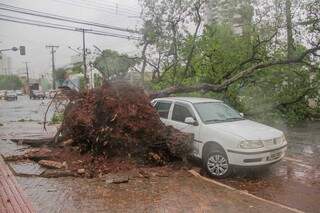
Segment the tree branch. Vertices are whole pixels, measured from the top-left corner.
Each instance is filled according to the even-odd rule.
[[[168,96],[172,94],[179,93],[186,93],[198,91],[208,92],[209,91],[216,92],[220,92],[224,90],[233,83],[250,75],[262,69],[274,66],[281,65],[294,64],[303,63],[303,59],[308,55],[316,52],[320,50],[320,45],[313,48],[307,50],[299,56],[295,58],[291,59],[271,61],[257,64],[250,67],[244,70],[225,80],[220,84],[214,84],[202,83],[190,86],[176,86],[165,89],[159,92],[154,93],[150,95],[151,98]]]

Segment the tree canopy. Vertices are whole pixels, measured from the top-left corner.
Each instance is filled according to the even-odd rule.
[[[167,96],[172,94],[201,93],[200,95],[221,94],[232,104],[253,114],[257,114],[262,111],[252,109],[260,103],[267,107],[270,112],[274,112],[275,108],[280,114],[289,116],[298,114],[305,118],[315,111],[308,106],[308,100],[313,99],[318,100],[320,85],[316,79],[319,79],[320,35],[320,2],[316,0],[257,1],[251,0],[245,1],[227,0],[228,4],[233,5],[230,10],[223,8],[223,19],[211,21],[206,21],[207,0],[181,0],[167,1],[155,0],[151,1],[141,0],[143,10],[142,14],[145,24],[142,32],[144,33],[142,47],[148,41],[148,46],[145,52],[145,61],[152,69],[154,73],[154,88],[159,91],[152,95],[157,96]]]
[[[123,77],[128,73],[129,69],[135,65],[137,61],[133,58],[129,58],[126,54],[121,54],[115,51],[109,49],[105,49],[107,50],[102,51],[101,55],[95,59],[94,64],[93,62],[94,67],[98,69],[101,73],[102,75],[106,77],[106,79],[118,79]]]

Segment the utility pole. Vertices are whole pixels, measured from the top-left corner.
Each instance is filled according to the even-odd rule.
[[[30,88],[29,82],[30,83],[29,75],[28,64],[31,62],[22,62],[25,63],[26,72],[27,76],[27,90],[26,88],[27,95],[30,91],[29,92]]]
[[[46,45],[46,48],[51,49],[50,54],[51,52],[52,60],[52,81],[53,89],[56,89],[55,78],[55,54],[56,50],[55,49],[60,47],[58,46],[50,45]]]
[[[29,76],[28,64],[31,62],[23,62],[25,63],[27,78],[27,83],[29,87],[29,79],[30,81]]]
[[[88,86],[89,83],[87,73],[87,69],[86,54],[86,49],[85,36],[85,32],[90,31],[91,31],[90,29],[78,28],[76,28],[77,31],[81,31],[82,32],[83,46],[83,58],[84,72],[85,88],[86,89],[90,88]]]

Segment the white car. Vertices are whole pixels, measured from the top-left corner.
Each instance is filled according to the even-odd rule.
[[[270,165],[281,160],[284,156],[287,148],[287,142],[283,132],[274,128],[243,118],[243,114],[238,112],[221,101],[212,99],[187,97],[170,97],[168,98],[161,98],[155,99],[151,102],[158,112],[162,121],[165,125],[173,127],[183,132],[194,134],[193,155],[201,159],[204,167],[210,176],[217,178],[223,178],[228,176],[231,172],[233,166],[253,167]]]

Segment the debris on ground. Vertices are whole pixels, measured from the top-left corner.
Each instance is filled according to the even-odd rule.
[[[33,160],[36,161],[45,160],[50,158],[54,156],[54,153],[51,152],[53,151],[47,148],[33,148],[26,150],[26,151],[23,156],[27,159]]]
[[[12,141],[17,143],[20,144],[29,145],[33,147],[39,147],[52,143],[52,138],[43,138],[39,139],[11,139]]]
[[[70,146],[74,144],[74,141],[72,139],[68,139],[68,140],[62,142],[61,144],[64,146]]]
[[[107,185],[112,183],[114,184],[118,184],[125,183],[129,182],[129,176],[125,173],[119,173],[117,174],[109,174],[104,177],[105,178],[105,182]]]
[[[65,168],[64,164],[56,161],[48,160],[41,160],[37,163],[40,165],[47,168],[54,169],[60,169]]]
[[[5,161],[16,161],[27,160],[31,160],[38,161],[47,159],[51,158],[56,154],[51,152],[53,151],[47,148],[30,148],[32,149],[27,149],[23,154],[17,155],[2,155]]]
[[[85,174],[85,169],[78,169],[77,172],[79,175]]]
[[[40,176],[40,177],[47,178],[51,178],[68,177],[74,177],[75,175],[75,173],[69,170],[55,170],[47,169],[49,170],[45,170]]]

